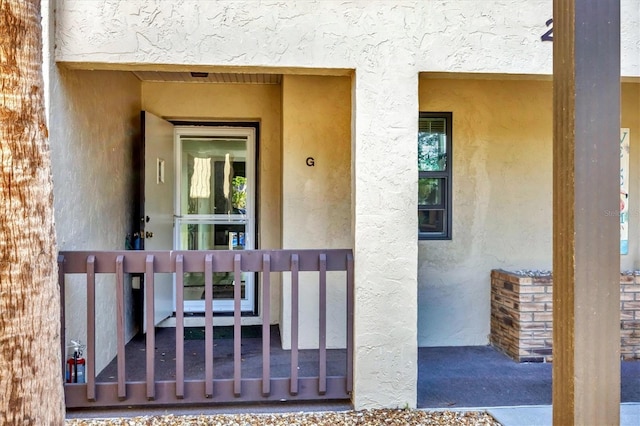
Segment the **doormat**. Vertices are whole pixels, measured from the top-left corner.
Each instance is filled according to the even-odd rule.
[[[233,326],[213,326],[213,339],[233,339],[234,335],[234,330]],[[205,340],[205,331],[204,327],[185,327],[184,332],[184,340]],[[258,325],[253,326],[241,326],[241,338],[262,338],[262,326]]]

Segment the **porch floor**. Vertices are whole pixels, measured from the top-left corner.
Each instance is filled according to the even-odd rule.
[[[175,328],[161,328],[156,328],[155,341],[155,372],[157,381],[175,380],[175,361],[176,355]],[[262,342],[260,326],[243,327],[241,344],[242,352],[242,378],[262,378]],[[233,327],[214,327],[213,351],[214,359],[213,369],[214,379],[226,379],[233,378]],[[205,348],[204,334],[199,330],[185,329],[184,352],[184,374],[185,380],[203,379],[205,374],[204,352]],[[146,372],[146,342],[143,334],[138,334],[125,346],[126,358],[126,380],[131,381],[144,381]],[[282,349],[278,326],[271,326],[270,347],[271,378],[290,376],[291,351]],[[346,375],[346,349],[327,349],[327,376]],[[299,377],[318,376],[318,350],[299,350]],[[117,382],[117,361],[115,357],[100,373],[96,378],[97,382]]]
[[[418,348],[418,408],[500,407],[528,405],[550,405],[552,401],[551,385],[552,363],[518,363],[488,345],[467,347],[440,347]],[[173,328],[158,328],[156,332],[156,370],[157,380],[166,380],[175,378],[175,336]],[[262,339],[249,330],[242,340],[242,378],[261,377]],[[623,361],[621,365],[621,403],[640,402],[640,361]],[[233,376],[233,339],[218,335],[214,337],[214,378],[228,378]],[[128,380],[142,381],[145,377],[145,336],[138,335],[126,345],[127,358],[126,371]],[[204,352],[204,340],[185,339],[185,379],[201,378],[204,374],[204,363],[201,356]],[[290,373],[290,351],[281,349],[280,334],[277,325],[271,328],[271,365],[272,377],[288,377]],[[299,377],[317,374],[318,362],[316,350],[299,350]],[[327,374],[332,375],[345,374],[346,350],[327,350]],[[97,377],[98,382],[116,381],[116,360],[114,359]],[[320,406],[331,410],[331,403]],[[293,407],[300,407],[305,405],[293,403]],[[337,405],[344,410],[344,402]]]
[[[418,408],[495,407],[531,405],[550,405],[552,401],[552,363],[518,363],[490,346],[469,346],[465,347],[438,347],[418,348]],[[640,402],[640,361],[621,361],[621,402]]]

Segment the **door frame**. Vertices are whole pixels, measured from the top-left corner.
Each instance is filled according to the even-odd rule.
[[[249,214],[246,221],[245,229],[250,230],[249,237],[245,241],[245,247],[250,250],[259,248],[258,241],[258,208],[259,190],[258,167],[259,123],[255,122],[186,122],[174,120],[167,120],[174,125],[174,168],[175,172],[173,185],[174,225],[173,248],[179,249],[178,244],[180,240],[180,228],[178,224],[184,216],[181,210],[180,190],[182,183],[181,165],[182,157],[181,138],[187,136],[220,138],[238,136],[247,138],[247,165],[245,171],[248,182],[252,182],[247,189],[247,210]],[[257,274],[251,277],[252,286],[246,289],[252,293],[248,295],[248,303],[243,303],[242,316],[258,316],[259,294]],[[212,224],[223,220],[228,215],[189,215],[186,223],[202,220]],[[214,303],[214,316],[228,316],[233,315],[233,300],[225,300],[225,309],[221,311],[220,307],[216,308]],[[194,305],[188,306],[185,301],[185,312],[205,312]],[[174,293],[174,311],[176,299]],[[226,309],[227,303],[231,309]]]

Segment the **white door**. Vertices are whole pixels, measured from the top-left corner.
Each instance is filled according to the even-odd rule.
[[[142,115],[144,144],[144,222],[144,237],[144,250],[171,250],[173,246],[173,212],[174,158],[174,125],[148,112],[144,111]],[[155,296],[154,301],[154,325],[171,316],[174,310],[173,293],[173,275],[156,273],[154,283]],[[146,308],[143,327],[146,331]]]
[[[175,225],[174,248],[181,250],[239,250],[255,248],[255,129],[245,127],[182,127],[176,127],[176,176]],[[235,283],[233,273],[213,273],[213,311],[218,312],[233,312],[233,286],[241,284],[241,310],[252,312],[255,308],[254,273],[243,273],[241,283]],[[204,301],[204,273],[186,273],[185,278],[184,309],[188,312],[203,312],[205,308]]]

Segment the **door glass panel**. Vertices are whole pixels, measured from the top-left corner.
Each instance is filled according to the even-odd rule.
[[[196,130],[188,129],[178,129],[178,158],[179,170],[177,180],[178,195],[176,200],[175,227],[175,248],[179,250],[236,250],[253,249],[255,245],[254,232],[255,227],[254,198],[254,140],[245,129]],[[234,272],[213,273],[212,279],[213,287],[213,311],[232,312],[234,308],[234,285],[240,285],[241,299],[241,310],[254,310],[255,292],[255,273],[241,273],[241,283],[235,283]],[[205,273],[184,273],[184,309],[189,312],[203,312],[205,308]]]
[[[245,239],[246,225],[241,223],[239,224],[233,224],[207,223],[207,221],[200,221],[192,223],[185,223],[183,220],[180,226],[180,243],[179,250],[234,250],[243,249],[246,243]]]
[[[180,238],[181,246],[177,249],[184,250],[242,250],[245,246],[245,224],[239,224],[182,223],[180,223]],[[204,273],[184,273],[184,295],[185,301],[194,300],[205,300],[205,278]],[[228,272],[220,273],[216,272],[213,276],[213,299],[233,299],[234,279],[234,272]],[[245,299],[246,283],[250,273],[242,273],[241,294]]]
[[[182,139],[181,148],[182,169],[180,211],[182,215],[246,214],[247,179],[246,170],[246,159],[247,155],[246,138],[228,138],[211,140],[211,138],[193,138],[191,139]]]

